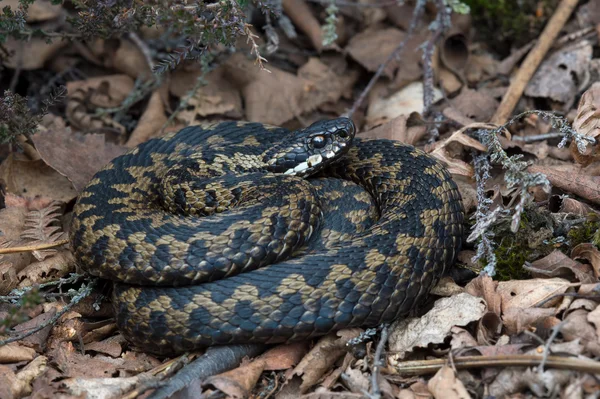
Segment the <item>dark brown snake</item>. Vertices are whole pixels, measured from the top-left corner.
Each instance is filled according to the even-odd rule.
[[[89,273],[114,281],[113,297],[118,327],[128,340],[149,352],[171,354],[219,344],[242,343],[281,343],[317,337],[347,327],[371,327],[410,314],[453,262],[462,241],[464,212],[460,194],[448,171],[436,160],[411,146],[396,141],[354,138],[354,124],[346,118],[319,122],[295,132],[258,123],[224,122],[204,128],[196,126],[145,143],[119,157],[96,174],[77,199],[70,236],[78,264]]]

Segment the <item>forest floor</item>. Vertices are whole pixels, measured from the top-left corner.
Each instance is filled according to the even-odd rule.
[[[526,34],[516,37],[491,34],[475,15],[456,13],[442,1],[397,3],[383,0],[322,1],[284,0],[277,24],[255,9],[242,22],[234,5],[227,10],[239,34],[231,45],[211,45],[192,58],[193,50],[178,51],[186,37],[163,28],[145,27],[113,37],[81,40],[68,18],[80,12],[74,7],[38,0],[29,7],[25,25],[14,29],[31,33],[19,39],[4,37],[0,84],[3,92],[0,114],[0,398],[221,398],[474,398],[531,397],[598,398],[600,384],[600,168],[597,142],[600,128],[600,1],[556,1],[558,6],[526,14]],[[295,129],[341,115],[353,118],[360,137],[393,139],[412,144],[444,163],[459,187],[466,213],[464,243],[453,272],[443,277],[418,315],[373,330],[347,329],[316,340],[236,353],[231,370],[207,377],[196,359],[221,362],[223,354],[200,351],[170,358],[152,355],[128,343],[117,329],[110,300],[110,284],[80,272],[67,239],[77,194],[103,165],[141,143],[188,126],[228,120],[246,120]],[[125,4],[111,21],[134,15]],[[205,5],[218,22],[220,2]],[[17,12],[21,1],[2,1]]]

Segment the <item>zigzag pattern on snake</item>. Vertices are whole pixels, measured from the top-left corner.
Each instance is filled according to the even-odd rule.
[[[298,132],[257,123],[224,122],[205,127],[194,126],[145,143],[117,158],[95,175],[76,202],[70,236],[78,264],[89,273],[114,281],[113,300],[119,329],[129,341],[150,352],[172,354],[218,344],[243,343],[278,343],[313,338],[347,327],[371,327],[409,314],[454,261],[462,242],[464,211],[460,195],[448,172],[437,160],[414,147],[390,140],[354,138],[354,125],[346,118],[317,123]]]

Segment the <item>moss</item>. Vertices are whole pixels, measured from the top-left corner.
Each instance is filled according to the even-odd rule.
[[[482,37],[482,41],[488,42],[490,46],[504,55],[508,55],[511,46],[519,47],[538,37],[545,24],[556,8],[559,0],[464,0],[470,7],[474,26]]]
[[[528,209],[523,213],[517,233],[510,232],[510,220],[507,221],[494,228],[496,247],[494,252],[497,258],[496,273],[496,278],[500,280],[521,279],[528,277],[529,273],[522,266],[527,262],[531,262],[542,257],[547,255],[555,249],[553,242],[554,223],[548,212],[533,207]]]
[[[578,225],[574,226],[568,231],[567,236],[569,243],[572,248],[582,243],[592,243],[600,249],[600,221],[595,217],[591,217],[585,222]]]

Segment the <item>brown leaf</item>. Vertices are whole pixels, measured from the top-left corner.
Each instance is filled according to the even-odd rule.
[[[534,307],[557,294],[563,293],[572,285],[569,281],[559,278],[553,278],[549,279],[539,279],[523,280],[503,281],[498,283],[497,291],[502,298],[502,310],[504,314],[510,309],[514,308],[523,309]],[[548,307],[561,300],[558,297],[556,300],[545,302],[543,306]]]
[[[167,120],[161,95],[159,90],[155,90],[152,94],[144,112],[140,118],[136,127],[131,134],[125,146],[131,148],[146,141],[151,138],[158,137],[160,134],[161,129]]]
[[[257,382],[264,368],[264,362],[260,361],[253,361],[224,373],[206,378],[201,384],[203,388],[214,387],[224,393],[229,397],[235,399],[247,398]]]
[[[311,79],[300,77],[271,66],[271,74],[254,67],[253,63],[240,53],[236,53],[226,61],[226,77],[241,89],[246,108],[246,119],[276,125],[280,125],[298,115],[314,110],[326,101],[337,101],[345,90],[351,85],[356,76],[350,78],[337,76],[335,71],[324,65],[317,59],[311,60],[299,70],[299,74],[311,75]],[[332,87],[338,89],[332,91]]]
[[[548,166],[542,166],[534,165],[529,167],[528,171],[532,173],[544,173],[553,186],[572,193],[599,205],[600,203],[600,177],[590,176],[586,174],[579,168],[571,164]]]
[[[29,23],[45,21],[59,17],[61,15],[62,5],[52,4],[50,0],[38,0],[29,5],[26,15],[26,21]],[[4,0],[2,6],[8,6],[14,11],[18,11],[19,0]]]
[[[474,174],[473,167],[458,157],[452,157],[450,147],[454,145],[474,149],[478,151],[486,151],[486,148],[478,141],[466,135],[464,132],[469,129],[474,128],[482,128],[490,125],[475,123],[464,127],[458,130],[445,140],[438,142],[431,146],[427,146],[425,150],[438,159],[446,163],[450,173],[471,178]]]
[[[317,384],[324,374],[329,371],[332,365],[349,350],[346,344],[349,339],[357,337],[360,333],[361,329],[346,329],[326,336],[320,339],[312,349],[288,375],[286,379],[290,380],[295,376],[300,376],[302,382],[299,388],[302,393],[306,392],[309,388]]]
[[[595,326],[596,330],[596,335],[599,342],[600,344],[600,306],[597,306],[595,309],[587,314],[587,321]]]
[[[300,342],[286,345],[280,345],[265,352],[260,358],[264,363],[264,370],[268,371],[275,370],[285,370],[298,364],[306,353],[308,349],[307,342]]]
[[[428,381],[428,388],[435,398],[462,399],[471,398],[465,387],[457,377],[453,369],[449,366],[445,365]]]
[[[34,135],[32,139],[43,160],[60,173],[68,178],[77,191],[81,191],[96,172],[113,159],[125,152],[125,148],[105,141],[105,136],[101,134],[91,134],[83,135],[75,133],[71,133],[66,130],[49,130]]]
[[[582,243],[573,248],[570,256],[574,259],[584,259],[589,262],[593,269],[596,280],[600,277],[600,252],[597,247],[593,244],[589,243]],[[591,281],[587,283],[597,282],[595,281]]]
[[[60,251],[55,255],[41,261],[31,263],[18,273],[17,275],[20,281],[19,287],[28,287],[66,276],[69,272],[74,272],[76,264],[73,254],[70,250],[66,249]]]
[[[45,38],[39,37],[32,37],[28,40],[19,40],[9,37],[4,44],[8,57],[5,57],[2,62],[3,66],[12,69],[30,70],[41,69],[57,52],[68,44],[68,41],[62,40],[53,40],[49,43]]]
[[[516,307],[505,310],[502,318],[507,334],[517,334],[522,332],[541,322],[546,319],[554,316],[557,311],[553,308],[517,308]]]
[[[22,345],[16,342],[14,342],[0,347],[0,363],[14,363],[22,361],[31,361],[36,355],[36,351],[33,349]],[[1,338],[4,339],[5,337]]]
[[[465,288],[466,292],[474,296],[483,298],[486,302],[488,310],[498,315],[501,315],[501,309],[502,299],[500,295],[496,290],[498,286],[498,282],[493,280],[491,277],[486,274],[484,275],[480,275],[468,283]]]
[[[600,82],[594,82],[582,95],[577,110],[577,114],[573,122],[573,127],[578,133],[588,137],[596,138],[600,137]]]
[[[92,351],[109,355],[116,358],[120,356],[122,352],[122,344],[125,342],[123,337],[121,335],[117,335],[101,341],[96,341],[85,345],[85,351]]]
[[[408,115],[401,115],[383,124],[368,131],[359,133],[357,137],[387,139],[395,140],[414,145],[421,138],[422,138],[426,129],[407,128]]]
[[[21,234],[21,238],[26,241],[30,245],[35,245],[53,243],[60,239],[65,238],[61,227],[59,218],[62,217],[62,212],[57,212],[60,208],[59,202],[54,202],[39,210],[33,210],[28,213],[24,225],[25,229]],[[46,257],[57,253],[57,249],[49,249],[47,250],[38,250],[32,251],[33,256],[39,261],[44,260]]]
[[[8,191],[14,194],[32,197],[40,196],[64,202],[68,202],[76,197],[76,193],[70,181],[65,177],[49,166],[42,160],[31,161],[22,159],[15,153],[11,153],[0,165],[0,178],[6,182]]]
[[[244,114],[242,103],[242,98],[239,91],[231,81],[225,77],[226,67],[219,67],[207,74],[204,79],[207,83],[190,98],[185,109],[180,112],[177,118],[188,125],[196,125],[204,118],[211,115],[222,115],[229,118],[240,119]],[[201,75],[201,71],[194,71],[190,72],[178,69],[174,73],[173,77],[170,83],[170,89],[171,93],[181,98],[189,95],[189,91],[196,81]]]
[[[546,98],[563,104],[565,109],[570,108],[573,103],[579,85],[584,79],[593,51],[591,43],[584,40],[576,46],[571,46],[558,51],[546,59],[540,66],[529,82],[525,90],[525,95],[532,97]]]
[[[481,299],[466,293],[462,293],[452,297],[438,299],[431,310],[421,318],[411,318],[399,320],[392,324],[388,342],[390,351],[394,352],[392,360],[396,361],[403,358],[407,352],[412,351],[414,347],[427,347],[430,343],[442,343],[450,333],[452,326],[463,326],[482,317],[485,312],[485,304]]]
[[[450,343],[451,348],[454,350],[462,348],[477,346],[478,344],[476,339],[472,336],[470,332],[463,328],[455,326],[451,328],[452,337]]]
[[[475,122],[487,122],[490,120],[499,104],[497,100],[490,95],[482,91],[478,91],[464,88],[458,96],[450,100],[452,107],[460,112],[465,117]]]
[[[533,277],[561,277],[571,281],[576,280],[585,283],[591,283],[595,281],[591,267],[580,263],[573,260],[558,250],[554,250],[553,252],[543,258],[537,260],[528,265],[524,265],[524,268],[532,273]]]
[[[414,82],[393,93],[389,96],[372,98],[367,111],[367,126],[376,126],[387,122],[401,115],[409,116],[413,113],[423,113],[423,84],[420,82]],[[440,89],[434,88],[433,99],[434,103],[443,97]]]
[[[38,353],[42,353],[45,350],[47,337],[54,326],[50,324],[39,331],[25,338],[19,342],[24,345],[35,349]],[[20,324],[14,327],[15,332],[20,333],[26,332],[31,329],[35,328],[45,323],[52,318],[56,314],[56,310],[52,309],[51,311],[43,313],[26,322]]]

